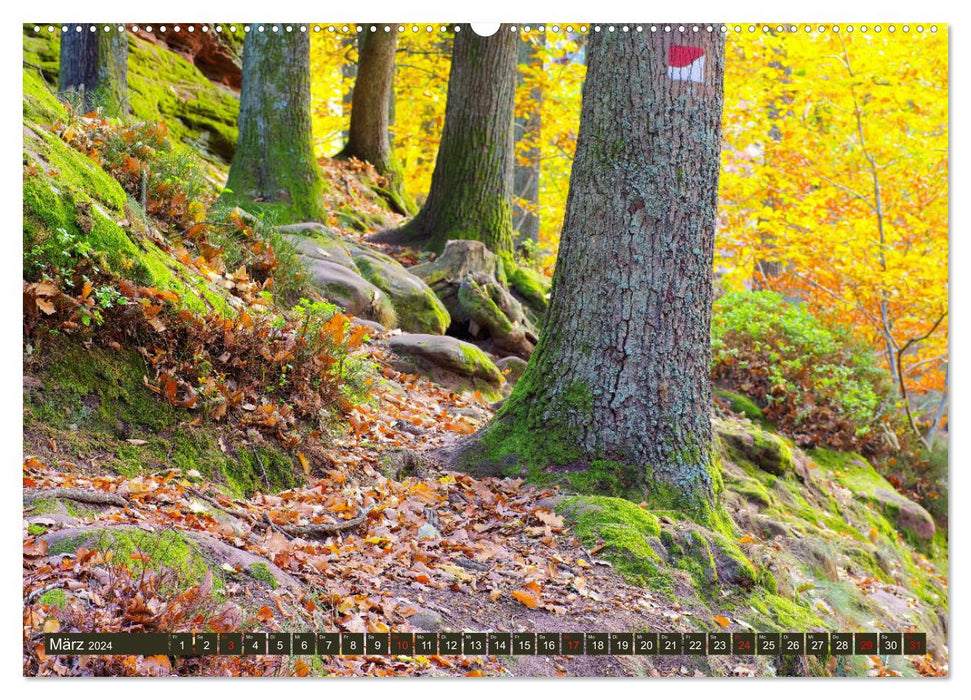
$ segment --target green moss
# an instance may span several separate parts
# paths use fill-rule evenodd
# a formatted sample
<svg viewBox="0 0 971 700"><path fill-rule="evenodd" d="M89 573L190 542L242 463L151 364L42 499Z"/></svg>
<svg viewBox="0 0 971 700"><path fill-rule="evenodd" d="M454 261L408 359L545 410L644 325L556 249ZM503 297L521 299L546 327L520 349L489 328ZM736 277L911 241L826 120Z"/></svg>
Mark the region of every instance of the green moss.
<svg viewBox="0 0 971 700"><path fill-rule="evenodd" d="M749 622L757 629L767 631L809 631L827 628L825 624L808 606L772 593L759 590L746 599L745 603L751 610L753 614L747 616Z"/></svg>
<svg viewBox="0 0 971 700"><path fill-rule="evenodd" d="M592 394L589 387L579 382L572 384L544 407L532 402L524 402L519 399L530 395L529 388L536 375L530 364L505 403L488 427L482 433L476 449L464 457L463 468L472 472L527 476L536 483L548 484L558 479L548 467L574 464L582 457L572 426L576 420L582 421L590 412L592 405Z"/></svg>
<svg viewBox="0 0 971 700"><path fill-rule="evenodd" d="M259 562L253 562L248 568L248 573L252 578L265 584L272 589L276 589L279 584L273 576L269 568L265 563Z"/></svg>
<svg viewBox="0 0 971 700"><path fill-rule="evenodd" d="M451 319L445 306L430 288L413 280L399 281L390 276L395 273L386 269L402 267L395 260L375 251L367 250L366 254L353 253L353 260L361 276L383 292L390 298L394 308L397 326L407 332L443 335L449 326ZM406 271L401 268L402 278Z"/></svg>
<svg viewBox="0 0 971 700"><path fill-rule="evenodd" d="M399 327L408 332L428 333L438 335L444 335L451 321L449 313L438 297L430 290L424 290L418 295L396 297L393 301Z"/></svg>
<svg viewBox="0 0 971 700"><path fill-rule="evenodd" d="M60 588L56 588L46 591L40 598L40 603L55 608L65 608L67 604L68 600L66 591Z"/></svg>
<svg viewBox="0 0 971 700"><path fill-rule="evenodd" d="M741 413L751 420L757 422L762 422L764 418L762 411L756 403L748 397L741 394L725 390L715 390L713 394L729 403L731 410L737 413Z"/></svg>
<svg viewBox="0 0 971 700"><path fill-rule="evenodd" d="M791 446L781 437L752 425L744 425L737 422L726 422L716 421L715 426L718 441L722 447L722 451L730 461L739 466L750 465L777 477L793 471L795 467L794 457Z"/></svg>
<svg viewBox="0 0 971 700"><path fill-rule="evenodd" d="M126 566L134 572L162 567L172 570L183 584L194 585L200 582L208 569L198 547L176 530L168 529L157 532L149 532L136 527L114 527L93 529L55 543L49 550L52 555L74 552L82 546L105 552L109 551L113 553L112 563Z"/></svg>
<svg viewBox="0 0 971 700"><path fill-rule="evenodd" d="M152 433L160 431L177 421L179 413L175 408L161 400L144 385L143 379L148 373L144 360L134 351L114 351L97 347L87 348L67 342L59 342L52 349L48 371L48 380L45 384L40 405L35 405L45 422L58 426L73 424L101 429L112 432L126 429L118 423L127 423L130 427Z"/></svg>
<svg viewBox="0 0 971 700"><path fill-rule="evenodd" d="M105 464L119 473L133 476L143 471L177 467L186 472L195 469L212 481L224 482L235 495L248 495L257 490L278 491L293 487L301 480L291 456L269 444L256 446L238 445L232 440L224 440L220 446L217 434L210 430L187 426L195 415L167 403L145 386L143 379L148 373L144 360L134 351L82 346L67 340L57 340L48 349L49 357L42 390L34 392L25 399L25 407L36 422L35 429L44 429L52 433L64 450L82 454L95 452L108 455ZM63 512L57 502L34 502L34 513ZM145 445L131 445L126 440L130 437L145 439ZM64 508L73 515L79 514L72 503L65 501Z"/></svg>
<svg viewBox="0 0 971 700"><path fill-rule="evenodd" d="M128 75L129 97L133 116L142 121L164 121L174 139L194 147L221 169L231 162L238 136L236 121L239 109L238 97L229 89L213 84L193 65L177 54L162 47L156 46L132 35L129 39L129 60Z"/></svg>
<svg viewBox="0 0 971 700"><path fill-rule="evenodd" d="M232 160L238 135L236 120L239 109L239 99L232 90L212 83L191 63L176 53L129 34L128 75L128 95L132 118L142 121L164 121L173 139L196 148L221 177ZM39 68L49 85L57 85L60 32L35 34L30 24L24 27L24 59ZM43 120L49 124L52 116L49 103Z"/></svg>
<svg viewBox="0 0 971 700"><path fill-rule="evenodd" d="M488 290L470 277L460 284L457 295L458 301L462 308L473 321L487 329L492 336L505 336L510 334L513 329L512 323L506 315L489 294Z"/></svg>
<svg viewBox="0 0 971 700"><path fill-rule="evenodd" d="M176 292L185 308L203 312L211 308L225 315L235 315L223 293L216 292L202 277L164 253L152 241L131 235L118 223L128 220L130 209L127 195L118 183L92 161L55 136L39 128L27 128L24 135L23 236L25 278L36 279L44 269L64 270L72 268L85 256L104 272L145 285Z"/></svg>
<svg viewBox="0 0 971 700"><path fill-rule="evenodd" d="M671 578L664 572L659 556L650 545L649 538L657 538L661 531L658 519L651 513L627 500L603 496L580 496L567 499L555 509L570 521L577 537L588 547L604 543L602 553L628 581L657 590L667 591L671 590Z"/></svg>
<svg viewBox="0 0 971 700"><path fill-rule="evenodd" d="M586 470L566 473L566 479L577 493L586 494L597 494L634 499L640 495L640 476L636 468L619 462L600 460L594 460Z"/></svg>
<svg viewBox="0 0 971 700"><path fill-rule="evenodd" d="M30 524L27 529L28 535L36 537L44 534L48 530L45 526L38 524Z"/></svg>
<svg viewBox="0 0 971 700"><path fill-rule="evenodd" d="M548 307L548 297L550 289L550 280L536 271L530 268L516 265L504 258L504 266L507 276L508 284L513 293L520 298L539 315L545 312Z"/></svg>
<svg viewBox="0 0 971 700"><path fill-rule="evenodd" d="M32 502L30 513L32 515L46 515L66 513L74 517L85 518L90 517L94 515L94 511L79 507L75 502L65 499L39 499Z"/></svg>
<svg viewBox="0 0 971 700"><path fill-rule="evenodd" d="M23 120L45 124L51 124L67 117L67 111L54 94L53 90L47 85L42 73L25 67L23 74Z"/></svg>

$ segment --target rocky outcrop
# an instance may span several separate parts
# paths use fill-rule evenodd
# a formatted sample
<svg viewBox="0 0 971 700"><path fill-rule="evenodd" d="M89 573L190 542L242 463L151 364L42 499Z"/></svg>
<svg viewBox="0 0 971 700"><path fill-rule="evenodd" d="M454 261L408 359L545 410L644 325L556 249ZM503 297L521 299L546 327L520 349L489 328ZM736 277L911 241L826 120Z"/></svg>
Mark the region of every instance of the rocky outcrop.
<svg viewBox="0 0 971 700"><path fill-rule="evenodd" d="M501 260L478 241L454 240L447 243L443 252L436 260L410 268L410 272L422 278L435 292L445 305L451 317L451 331L458 335L467 335L476 340L488 342L500 354L514 354L527 359L534 349L538 334L521 303L510 292Z"/></svg>
<svg viewBox="0 0 971 700"><path fill-rule="evenodd" d="M389 338L389 347L396 356L395 366L399 371L426 376L431 380L455 391L479 390L488 400L498 399L503 381L501 373L491 359L480 349L474 345L449 336L403 333Z"/></svg>
<svg viewBox="0 0 971 700"><path fill-rule="evenodd" d="M736 457L755 466L764 471L777 476L793 470L795 466L792 451L782 438L753 426L749 428L742 428L737 425L716 421L715 427L718 438Z"/></svg>
<svg viewBox="0 0 971 700"><path fill-rule="evenodd" d="M166 32L148 32L141 26L135 34L139 37L153 44L166 47L197 67L210 81L224 85L236 91L241 90L242 74L242 25L237 26L238 38L228 28L213 24L193 24L181 26L179 32L174 31L174 25ZM188 30L191 25L193 32Z"/></svg>
<svg viewBox="0 0 971 700"><path fill-rule="evenodd" d="M410 332L436 334L444 333L449 324L448 312L429 286L392 258L368 247L345 240L321 224L310 222L283 226L278 229L295 248L313 282L326 297L355 316L377 322L387 328L398 328Z"/></svg>

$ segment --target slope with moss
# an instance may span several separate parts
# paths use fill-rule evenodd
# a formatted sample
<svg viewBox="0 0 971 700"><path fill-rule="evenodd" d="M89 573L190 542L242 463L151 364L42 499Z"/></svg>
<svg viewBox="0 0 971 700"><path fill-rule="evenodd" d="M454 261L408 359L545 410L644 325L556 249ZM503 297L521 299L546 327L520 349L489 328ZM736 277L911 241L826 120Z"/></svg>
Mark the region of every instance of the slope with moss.
<svg viewBox="0 0 971 700"><path fill-rule="evenodd" d="M197 67L176 53L129 34L128 82L130 106L133 118L143 121L164 121L175 141L191 146L213 167L215 176L224 178L234 153L238 133L236 123L239 106L238 96L227 87L210 82ZM24 56L25 68L33 67L47 85L57 89L60 32L33 32L33 25L24 25Z"/></svg>
<svg viewBox="0 0 971 700"><path fill-rule="evenodd" d="M581 540L628 579L677 601L707 608L711 615L694 621L702 631L926 631L931 655L946 657L948 593L948 548L945 534L935 529L928 513L898 492L858 454L821 450L803 452L786 439L744 419L725 417L718 421L719 468L724 486L722 500L733 521L727 529L704 528L676 511L652 512L623 498L623 488L612 495L583 495L583 479L572 479L572 488L581 492L560 500L557 507ZM840 673L859 676L867 671L859 657L846 656L831 662ZM904 657L888 657L888 668L908 676L916 673ZM801 675L828 675L825 657L797 671ZM774 659L776 673L794 672L793 659ZM602 492L610 480L592 480L596 491Z"/></svg>

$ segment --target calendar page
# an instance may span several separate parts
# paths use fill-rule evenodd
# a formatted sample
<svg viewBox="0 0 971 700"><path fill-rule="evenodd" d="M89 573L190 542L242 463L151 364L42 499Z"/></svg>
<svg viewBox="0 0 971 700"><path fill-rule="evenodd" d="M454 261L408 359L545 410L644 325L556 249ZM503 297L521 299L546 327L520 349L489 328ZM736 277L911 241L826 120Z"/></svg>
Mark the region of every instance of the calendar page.
<svg viewBox="0 0 971 700"><path fill-rule="evenodd" d="M33 23L22 24L23 676L249 677L938 677L949 669L949 29L947 23L734 23L727 5L720 22L573 22Z"/></svg>

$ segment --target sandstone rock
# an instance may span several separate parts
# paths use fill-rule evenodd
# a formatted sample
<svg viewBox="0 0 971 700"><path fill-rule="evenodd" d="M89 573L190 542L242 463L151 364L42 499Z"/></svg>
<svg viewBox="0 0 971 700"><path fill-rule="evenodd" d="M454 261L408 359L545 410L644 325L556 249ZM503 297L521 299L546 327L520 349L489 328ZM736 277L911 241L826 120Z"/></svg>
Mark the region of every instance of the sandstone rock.
<svg viewBox="0 0 971 700"><path fill-rule="evenodd" d="M480 390L490 401L498 397L503 380L498 368L486 354L476 346L449 336L403 333L389 338L389 346L398 358L394 365L399 371L424 375L436 382L456 391Z"/></svg>
<svg viewBox="0 0 971 700"><path fill-rule="evenodd" d="M392 302L383 292L354 271L337 263L319 259L307 259L305 263L310 279L330 301L342 307L351 314L378 322L385 326L395 326L396 318Z"/></svg>
<svg viewBox="0 0 971 700"><path fill-rule="evenodd" d="M508 291L502 261L478 241L454 240L447 243L443 252L436 260L410 268L410 272L422 278L434 291L443 302L451 317L452 327L478 340L491 342L498 349L528 358L534 349L538 334L520 302Z"/></svg>
<svg viewBox="0 0 971 700"><path fill-rule="evenodd" d="M503 374L507 383L511 389L518 381L527 367L527 362L518 356L508 356L500 359L496 362L496 366Z"/></svg>
<svg viewBox="0 0 971 700"><path fill-rule="evenodd" d="M917 503L890 489L877 489L870 495L887 515L894 519L898 527L910 531L920 539L927 540L934 538L936 527L933 519L929 512Z"/></svg>
<svg viewBox="0 0 971 700"><path fill-rule="evenodd" d="M451 321L445 307L432 290L422 279L412 274L394 259L368 247L347 241L320 223L307 222L277 227L294 247L314 282L328 298L356 316L379 322L388 327L398 327L409 332L443 334ZM379 292L382 297L374 308L369 308ZM343 268L347 271L334 270L335 265Z"/></svg>
<svg viewBox="0 0 971 700"><path fill-rule="evenodd" d="M746 461L766 472L779 476L794 469L793 453L789 446L779 437L753 426L744 426L716 421L715 427L718 438L733 452Z"/></svg>
<svg viewBox="0 0 971 700"><path fill-rule="evenodd" d="M404 331L416 333L444 334L450 323L449 313L430 287L420 278L411 273L394 259L377 251L363 246L351 245L350 250L353 262L360 274L392 299L399 326Z"/></svg>

